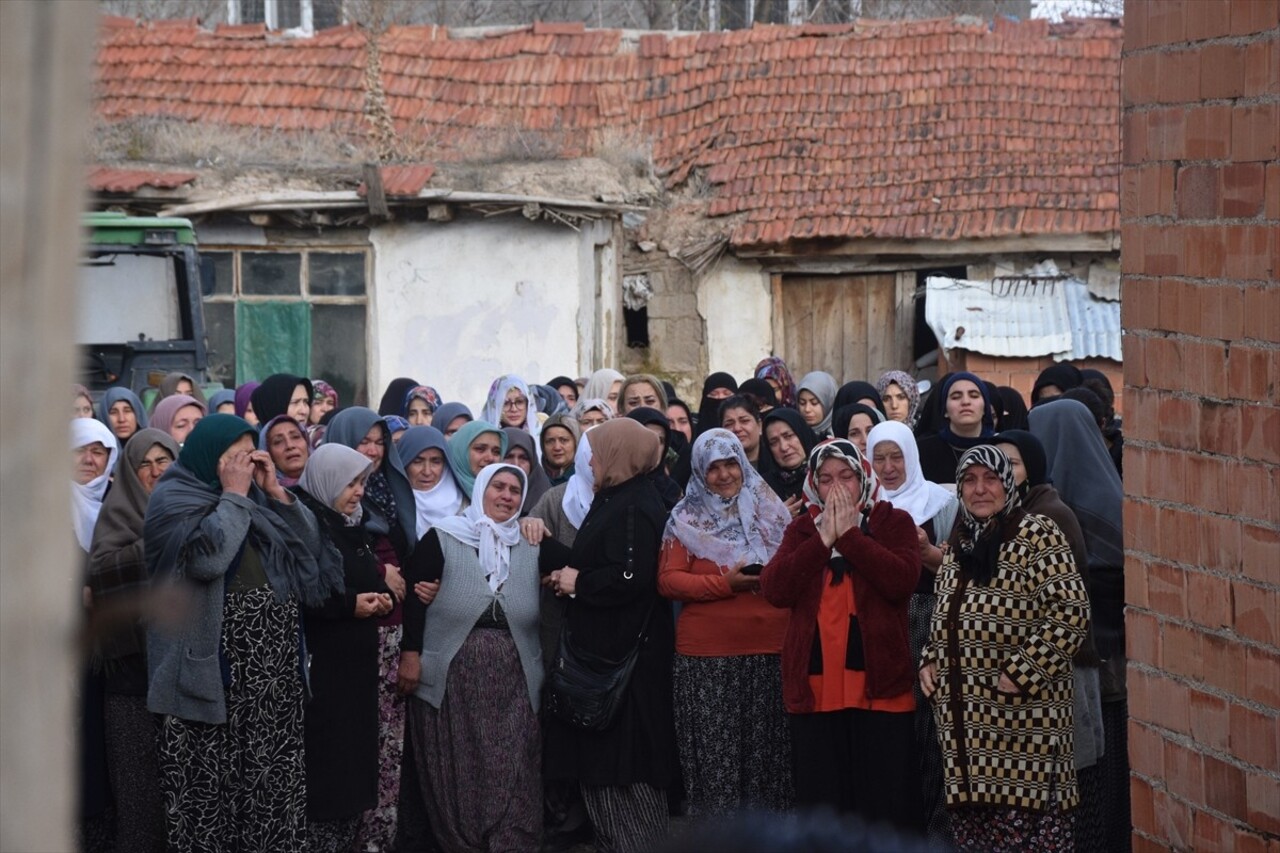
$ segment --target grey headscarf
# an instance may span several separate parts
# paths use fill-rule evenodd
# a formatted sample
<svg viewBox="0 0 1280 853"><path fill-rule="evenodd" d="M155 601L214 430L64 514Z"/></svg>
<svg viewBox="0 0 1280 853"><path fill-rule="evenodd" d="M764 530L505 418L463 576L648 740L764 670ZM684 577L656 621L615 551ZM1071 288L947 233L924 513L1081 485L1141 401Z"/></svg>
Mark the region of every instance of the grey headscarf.
<svg viewBox="0 0 1280 853"><path fill-rule="evenodd" d="M374 425L381 425L384 435L384 457L381 466L370 474L365 500L372 503L389 524L399 525L407 542L411 545L416 542L416 512L413 492L385 422L376 412L365 407L350 407L337 412L329 423L322 444L341 444L355 450Z"/></svg>
<svg viewBox="0 0 1280 853"><path fill-rule="evenodd" d="M304 490L323 505L339 513L335 503L345 489L355 480L372 469L373 462L358 451L341 444L322 444L309 459L298 484ZM341 512L348 526L358 525L363 515L361 506L357 505L355 512L351 516Z"/></svg>

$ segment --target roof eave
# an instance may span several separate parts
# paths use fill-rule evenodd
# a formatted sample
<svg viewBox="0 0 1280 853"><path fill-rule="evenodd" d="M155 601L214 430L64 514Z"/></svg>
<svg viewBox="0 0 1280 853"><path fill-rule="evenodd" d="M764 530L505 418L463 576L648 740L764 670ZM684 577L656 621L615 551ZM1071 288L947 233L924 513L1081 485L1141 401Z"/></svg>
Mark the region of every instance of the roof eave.
<svg viewBox="0 0 1280 853"><path fill-rule="evenodd" d="M895 239L865 238L841 241L794 241L781 244L737 245L733 247L734 254L742 258L835 257L852 257L873 255L883 257L906 256L954 257L1025 253L1111 253L1120 249L1120 231L1090 233L1013 235L1000 237L944 240L927 238L915 239Z"/></svg>

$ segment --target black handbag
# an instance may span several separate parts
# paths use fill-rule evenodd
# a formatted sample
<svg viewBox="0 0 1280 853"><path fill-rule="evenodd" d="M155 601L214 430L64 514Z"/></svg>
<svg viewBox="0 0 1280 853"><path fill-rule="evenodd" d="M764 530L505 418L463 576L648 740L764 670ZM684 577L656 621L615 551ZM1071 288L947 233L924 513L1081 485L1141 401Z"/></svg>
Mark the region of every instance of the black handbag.
<svg viewBox="0 0 1280 853"><path fill-rule="evenodd" d="M547 711L556 718L575 727L592 731L607 730L615 721L636 664L653 608L651 603L635 643L620 660L611 660L581 649L574 644L567 620L562 627L557 654L549 677L546 698ZM628 570L632 561L634 524L632 515L628 513Z"/></svg>

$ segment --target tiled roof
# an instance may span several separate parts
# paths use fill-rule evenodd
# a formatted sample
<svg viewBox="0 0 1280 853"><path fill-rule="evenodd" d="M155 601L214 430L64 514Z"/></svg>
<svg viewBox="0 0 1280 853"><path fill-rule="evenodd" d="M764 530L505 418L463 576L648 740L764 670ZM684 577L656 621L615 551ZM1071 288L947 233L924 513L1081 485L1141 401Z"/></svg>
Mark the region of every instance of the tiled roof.
<svg viewBox="0 0 1280 853"><path fill-rule="evenodd" d="M463 159L504 132L532 151L573 158L600 144L652 140L655 167L672 188L699 174L710 187L709 215L734 217L733 243L741 248L815 239L945 239L1117 231L1120 156L1119 27L1110 21L998 23L994 28L958 19L837 26L763 26L731 32L641 35L637 41L616 30L584 30L580 25L544 24L459 39L440 27L393 27L381 41L381 80L397 131L428 144L434 159ZM193 24L125 27L114 21L102 29L98 58L97 111L104 121L155 115L241 126L365 133L365 36L352 26L323 31L307 39L286 39L244 26L203 32Z"/></svg>
<svg viewBox="0 0 1280 853"><path fill-rule="evenodd" d="M174 189L197 180L198 174L194 172L178 172L135 169L118 169L102 166L91 168L87 178L88 187L95 192L120 193L133 193L143 187L149 187L157 189Z"/></svg>
<svg viewBox="0 0 1280 853"><path fill-rule="evenodd" d="M435 172L435 166L424 164L408 164L404 165L387 165L379 168L384 194L389 197L415 197L427 184ZM358 195L363 196L367 195L367 186L363 181L358 188Z"/></svg>

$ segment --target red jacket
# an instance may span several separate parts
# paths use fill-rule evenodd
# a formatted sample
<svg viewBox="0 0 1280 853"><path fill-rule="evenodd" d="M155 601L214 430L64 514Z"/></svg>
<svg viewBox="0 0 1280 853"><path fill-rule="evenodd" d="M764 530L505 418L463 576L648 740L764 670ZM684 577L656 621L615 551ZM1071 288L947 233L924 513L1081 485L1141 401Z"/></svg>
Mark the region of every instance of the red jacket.
<svg viewBox="0 0 1280 853"><path fill-rule="evenodd" d="M854 526L835 543L835 548L849 563L866 661L866 690L869 698L882 699L897 696L911 689L917 674L908 641L908 604L919 580L921 561L915 523L907 513L882 500L873 508L868 521L869 536ZM814 710L815 701L809 684L808 669L825 574L830 554L808 513L801 515L791 523L778 550L761 574L761 592L771 604L791 609L782 651L783 699L788 713L808 713Z"/></svg>

